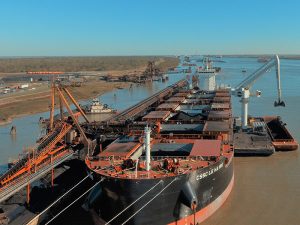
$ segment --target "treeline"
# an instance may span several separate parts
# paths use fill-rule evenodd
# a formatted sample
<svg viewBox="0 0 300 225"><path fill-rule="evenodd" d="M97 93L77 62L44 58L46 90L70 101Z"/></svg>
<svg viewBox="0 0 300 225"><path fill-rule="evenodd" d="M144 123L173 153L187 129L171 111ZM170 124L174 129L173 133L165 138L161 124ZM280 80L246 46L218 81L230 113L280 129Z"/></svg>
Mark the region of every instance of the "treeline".
<svg viewBox="0 0 300 225"><path fill-rule="evenodd" d="M44 57L22 58L0 58L0 73L14 73L32 71L61 71L65 72L88 71L96 71L119 70L123 70L132 69L147 65L148 61L153 60L157 61L158 60L162 61L161 66L164 70L168 67L176 66L178 63L178 59L170 57L166 57L142 56L98 56L96 57Z"/></svg>

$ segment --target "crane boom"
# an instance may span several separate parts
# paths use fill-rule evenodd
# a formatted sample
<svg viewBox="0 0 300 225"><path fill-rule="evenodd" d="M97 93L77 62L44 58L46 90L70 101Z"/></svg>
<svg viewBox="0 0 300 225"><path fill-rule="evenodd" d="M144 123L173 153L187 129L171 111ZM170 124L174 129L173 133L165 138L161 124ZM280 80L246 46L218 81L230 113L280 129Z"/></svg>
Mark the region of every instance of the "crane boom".
<svg viewBox="0 0 300 225"><path fill-rule="evenodd" d="M285 106L285 104L282 100L281 92L281 88L280 67L280 63L278 55L275 55L275 57L262 66L257 70L251 74L245 79L241 82L233 89L232 90L233 95L235 95L239 97L241 97L242 109L242 123L243 129L247 129L248 109L248 105L250 94L250 89L255 82L265 73L274 66L276 66L276 72L278 97L278 101L275 101L274 104L275 107L280 106ZM260 96L260 91L258 95L256 96Z"/></svg>
<svg viewBox="0 0 300 225"><path fill-rule="evenodd" d="M274 104L275 108L277 106L285 106L285 104L282 100L281 89L281 84L280 69L280 63L278 55L276 55L275 58L277 66L276 66L277 82L278 98L278 102L275 101Z"/></svg>
<svg viewBox="0 0 300 225"><path fill-rule="evenodd" d="M275 100L274 106L285 106L285 104L282 100L281 89L280 67L280 61L278 55L275 55L275 57L262 66L245 79L234 88L234 91L237 92L242 91L242 89L248 89L248 91L257 79L258 79L265 73L274 66L276 66L277 89L278 93L278 99L277 103Z"/></svg>
<svg viewBox="0 0 300 225"><path fill-rule="evenodd" d="M247 88L248 90L259 77L260 77L272 67L277 64L278 66L279 64L279 58L278 61L274 59L273 59L269 61L254 72L245 79L234 88L237 90L243 88Z"/></svg>

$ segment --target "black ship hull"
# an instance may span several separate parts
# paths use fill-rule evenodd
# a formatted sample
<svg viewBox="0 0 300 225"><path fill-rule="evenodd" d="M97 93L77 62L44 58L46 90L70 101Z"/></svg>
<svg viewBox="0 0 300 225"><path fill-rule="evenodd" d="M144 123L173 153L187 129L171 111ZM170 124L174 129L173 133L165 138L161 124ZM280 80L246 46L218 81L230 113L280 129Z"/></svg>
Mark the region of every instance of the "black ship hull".
<svg viewBox="0 0 300 225"><path fill-rule="evenodd" d="M87 205L103 220L112 224L141 224L154 225L163 224L193 224L200 223L212 214L221 206L228 196L232 188L234 176L233 171L233 163L232 156L229 161L224 157L217 162L204 168L200 168L194 171L189 171L185 174L182 174L175 177L166 177L154 179L137 179L131 178L129 179L108 177L96 174L96 179L105 178L90 194L87 200ZM132 205L131 204L148 191L148 193ZM111 219L125 209L125 211L111 221Z"/></svg>

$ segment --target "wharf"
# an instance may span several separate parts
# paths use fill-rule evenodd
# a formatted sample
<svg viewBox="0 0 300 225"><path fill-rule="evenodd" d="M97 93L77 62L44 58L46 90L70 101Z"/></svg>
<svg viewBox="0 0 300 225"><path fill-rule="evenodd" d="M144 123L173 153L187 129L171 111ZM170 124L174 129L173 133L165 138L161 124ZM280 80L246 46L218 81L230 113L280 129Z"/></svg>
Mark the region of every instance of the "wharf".
<svg viewBox="0 0 300 225"><path fill-rule="evenodd" d="M28 185L28 183L31 183L43 177L44 176L54 168L58 165L65 161L69 159L73 156L73 152L67 152L64 156L60 158L53 161L53 163L49 163L35 173L31 174L28 176L27 174L14 181L14 183L6 188L2 188L0 195L0 202L1 202L7 199Z"/></svg>

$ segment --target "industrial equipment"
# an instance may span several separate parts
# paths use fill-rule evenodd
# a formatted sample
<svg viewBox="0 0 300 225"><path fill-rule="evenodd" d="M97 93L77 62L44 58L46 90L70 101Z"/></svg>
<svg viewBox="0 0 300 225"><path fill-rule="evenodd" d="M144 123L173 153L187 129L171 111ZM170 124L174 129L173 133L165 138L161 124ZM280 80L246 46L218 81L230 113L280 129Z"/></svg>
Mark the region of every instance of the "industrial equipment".
<svg viewBox="0 0 300 225"><path fill-rule="evenodd" d="M235 88L231 89L233 95L241 98L240 102L242 103L242 110L241 115L242 125L242 129L247 129L248 125L248 105L250 96L254 96L259 97L261 96L261 91L257 90L255 94L251 93L250 90L252 86L262 75L268 71L274 66L276 66L277 83L278 97L278 101L275 101L274 104L275 107L280 106L285 106L285 104L282 100L281 93L280 69L280 61L278 55L275 55L275 57L266 63L236 86Z"/></svg>

